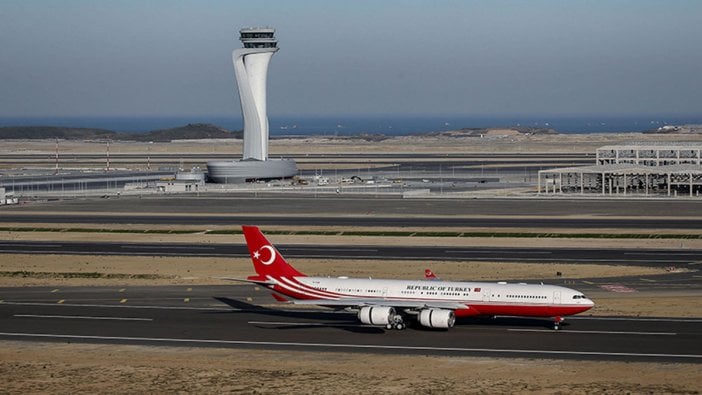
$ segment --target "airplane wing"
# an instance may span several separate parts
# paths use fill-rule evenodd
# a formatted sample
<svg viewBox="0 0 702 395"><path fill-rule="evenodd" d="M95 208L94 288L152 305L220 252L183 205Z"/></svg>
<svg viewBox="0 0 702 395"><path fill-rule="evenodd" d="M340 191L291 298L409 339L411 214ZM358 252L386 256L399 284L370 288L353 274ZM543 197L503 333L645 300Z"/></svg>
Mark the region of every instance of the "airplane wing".
<svg viewBox="0 0 702 395"><path fill-rule="evenodd" d="M397 300L393 300L369 298L346 298L335 300L292 300L293 304L308 305L331 306L357 307L374 306L386 306L404 308L422 309L427 308L437 308L453 310L462 309L469 309L469 307L462 303L446 301Z"/></svg>

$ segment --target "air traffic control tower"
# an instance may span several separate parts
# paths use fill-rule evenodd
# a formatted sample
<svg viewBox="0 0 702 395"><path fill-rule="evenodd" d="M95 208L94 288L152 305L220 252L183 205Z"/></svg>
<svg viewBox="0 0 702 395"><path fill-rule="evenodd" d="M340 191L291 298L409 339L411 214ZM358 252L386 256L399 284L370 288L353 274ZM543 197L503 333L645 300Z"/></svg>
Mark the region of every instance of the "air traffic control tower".
<svg viewBox="0 0 702 395"><path fill-rule="evenodd" d="M241 161L207 161L209 179L219 183L239 183L251 180L286 178L294 176L297 172L295 161L290 159L269 159L268 154L269 132L266 103L266 92L268 67L273 54L278 51L274 28L245 28L240 30L240 39L245 47L233 51L232 57L244 122L243 145L243 156Z"/></svg>

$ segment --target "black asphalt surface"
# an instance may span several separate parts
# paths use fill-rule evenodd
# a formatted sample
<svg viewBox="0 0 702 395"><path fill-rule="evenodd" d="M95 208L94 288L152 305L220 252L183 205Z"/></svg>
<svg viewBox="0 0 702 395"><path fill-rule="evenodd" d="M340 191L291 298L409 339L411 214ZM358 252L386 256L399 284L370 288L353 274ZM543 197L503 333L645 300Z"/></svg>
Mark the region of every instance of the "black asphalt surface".
<svg viewBox="0 0 702 395"><path fill-rule="evenodd" d="M126 197L103 199L75 199L55 200L17 206L0 207L0 221L7 222L6 217L23 212L37 213L42 212L103 214L119 214L123 216L138 214L144 216L166 214L172 215L201 214L212 216L226 216L230 215L262 217L271 215L280 217L306 215L313 217L383 217L416 215L445 217L477 216L512 217L527 216L549 218L566 216L577 227L577 216L588 216L608 221L614 216L635 219L649 219L660 220L664 217L673 219L702 218L702 200L671 199L667 200L652 199L648 200L610 199L506 199L406 199L378 196L352 196L338 195L327 197L309 195L305 196L287 194L282 195L262 194L258 196L245 195L241 196L224 195L220 196L185 196L181 195L161 196Z"/></svg>
<svg viewBox="0 0 702 395"><path fill-rule="evenodd" d="M360 325L353 313L258 307L272 303L273 299L263 290L247 286L139 287L0 288L0 339L100 343L266 349L272 350L289 349L316 351L336 351L393 354L450 355L532 358L702 363L702 319L692 319L605 317L569 317L561 331L552 331L550 320L507 318L459 320L457 326L445 332L414 327L398 331Z"/></svg>
<svg viewBox="0 0 702 395"><path fill-rule="evenodd" d="M398 246L372 246L276 244L276 248L287 258L296 259L315 258L389 260L452 261L470 260L498 262L574 263L610 264L661 267L695 267L702 264L702 249L677 249L573 248L516 248L494 247ZM117 255L154 256L227 257L249 257L247 247L243 244L140 243L87 242L0 241L0 253L33 254ZM242 235L232 235L232 241L241 241Z"/></svg>
<svg viewBox="0 0 702 395"><path fill-rule="evenodd" d="M702 229L702 219L696 218L685 219L657 218L648 217L619 219L607 218L557 218L549 217L527 218L497 217L481 218L435 217L337 216L332 217L324 216L311 217L303 216L277 215L154 215L128 214L118 216L95 214L88 216L82 216L59 214L19 214L8 212L0 215L0 223L36 223L99 224L103 225L116 224L161 225L198 225L203 226L212 225L237 227L248 224L263 226L271 225L290 226L342 226L365 227L398 227L417 228L432 227L455 228L499 228L600 229L611 228L636 230L649 229L671 229L696 230Z"/></svg>

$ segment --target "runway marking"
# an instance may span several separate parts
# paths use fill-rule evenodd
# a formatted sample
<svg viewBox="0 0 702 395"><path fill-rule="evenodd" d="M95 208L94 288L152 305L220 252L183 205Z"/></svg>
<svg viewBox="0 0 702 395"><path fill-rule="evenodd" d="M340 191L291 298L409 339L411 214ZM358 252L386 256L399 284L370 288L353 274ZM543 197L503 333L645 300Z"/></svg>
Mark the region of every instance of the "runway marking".
<svg viewBox="0 0 702 395"><path fill-rule="evenodd" d="M190 292L192 291L192 288L186 288L188 289L185 291Z"/></svg>
<svg viewBox="0 0 702 395"><path fill-rule="evenodd" d="M590 320L613 321L630 321L635 322L639 321L644 322L677 322L698 323L702 323L702 319L671 318L639 318L617 317L584 317L572 316L567 318L567 320Z"/></svg>
<svg viewBox="0 0 702 395"><path fill-rule="evenodd" d="M474 251L458 250L445 250L444 253L452 253L467 254L471 254L475 255L477 253L499 253L503 254L506 252L502 250L478 250ZM553 253L550 251L520 251L517 253L522 254L545 255L549 255Z"/></svg>
<svg viewBox="0 0 702 395"><path fill-rule="evenodd" d="M53 289L53 290L49 292L51 293L55 293L59 291L59 289Z"/></svg>
<svg viewBox="0 0 702 395"><path fill-rule="evenodd" d="M64 245L54 244L36 245L32 243L25 244L9 243L0 243L0 246L7 247L26 247L30 244L32 247L45 248L59 248L63 246Z"/></svg>
<svg viewBox="0 0 702 395"><path fill-rule="evenodd" d="M76 251L50 250L44 251L11 250L1 250L0 253L35 254L89 255L104 256L172 256L181 257L185 256L202 257L247 258L248 254L228 253L209 253L205 254L201 253L175 252L171 253L167 252L110 252ZM595 262L628 264L635 263L660 263L661 259L634 259L630 260L622 259L585 259L542 258L513 257L511 260L517 259L521 261L548 262L579 262L590 263ZM411 256L413 257L384 255L380 257L376 255L360 255L356 256L341 256L336 258L343 259L363 259L386 260L400 260L404 259L419 260L434 260L449 261L461 258L460 256L452 257L422 256ZM472 260L479 261L493 261L499 257L471 257ZM321 258L319 259L329 258L329 255L304 255L304 257L311 259ZM667 259L666 262L671 263L675 262L684 263L688 263L688 260L678 259ZM500 261L507 261L503 259Z"/></svg>
<svg viewBox="0 0 702 395"><path fill-rule="evenodd" d="M595 285L596 283L589 281L583 280L582 282L589 285Z"/></svg>
<svg viewBox="0 0 702 395"><path fill-rule="evenodd" d="M611 292L624 293L629 293L638 292L634 289L626 286L622 284L601 284L603 285L599 285L599 287L606 290Z"/></svg>
<svg viewBox="0 0 702 395"><path fill-rule="evenodd" d="M125 291L125 288L121 288L123 289L119 289L119 291L117 292L122 293Z"/></svg>
<svg viewBox="0 0 702 395"><path fill-rule="evenodd" d="M209 247L187 246L139 246L127 245L123 245L119 248L128 249L166 249L170 250L175 249L201 250L214 250L216 247Z"/></svg>
<svg viewBox="0 0 702 395"><path fill-rule="evenodd" d="M658 281L655 280L643 278L640 278L640 281L649 282L653 283Z"/></svg>
<svg viewBox="0 0 702 395"><path fill-rule="evenodd" d="M127 302L127 299L121 299L119 303L121 303L122 304Z"/></svg>
<svg viewBox="0 0 702 395"><path fill-rule="evenodd" d="M184 300L182 300L186 303L189 303L190 302L190 298L184 298Z"/></svg>
<svg viewBox="0 0 702 395"><path fill-rule="evenodd" d="M417 351L450 352L463 352L503 354L535 354L558 355L585 356L630 357L651 358L671 358L702 359L702 354L672 354L584 351L548 350L504 349L476 348L444 347L414 346L384 345L359 344L327 343L280 342L206 339L161 338L139 337L100 336L57 334L0 332L0 336L15 337L38 338L73 339L85 340L155 342L164 343L204 344L239 345L293 347L326 348L372 350L394 350Z"/></svg>
<svg viewBox="0 0 702 395"><path fill-rule="evenodd" d="M241 309L231 308L201 307L164 306L133 305L112 305L90 304L64 304L61 306L70 307L88 307L111 308L149 309L179 310L193 310L216 311L241 311ZM34 306L56 306L56 304L36 302L10 302L6 301L2 304L11 305Z"/></svg>
<svg viewBox="0 0 702 395"><path fill-rule="evenodd" d="M672 252L647 252L643 253L639 252L625 252L624 255L651 255L670 256L674 255L675 256L700 256L700 254L698 253L678 253L674 252L670 251Z"/></svg>
<svg viewBox="0 0 702 395"><path fill-rule="evenodd" d="M355 322L351 322L343 324L329 323L317 323L313 322L309 323L297 322L286 322L264 321L248 321L248 324L257 325L278 325L301 326L323 326L325 327L344 326L375 327L381 328L377 326L367 325L362 325Z"/></svg>
<svg viewBox="0 0 702 395"><path fill-rule="evenodd" d="M14 317L23 318L46 318L69 319L74 319L97 320L109 320L132 321L153 321L153 318L143 318L121 317L110 317L88 316L76 316L54 315L46 315L24 314L15 314Z"/></svg>
<svg viewBox="0 0 702 395"><path fill-rule="evenodd" d="M65 300L64 299L62 299L56 302L59 304L63 304Z"/></svg>
<svg viewBox="0 0 702 395"><path fill-rule="evenodd" d="M306 251L310 250L311 251L320 251L324 252L328 251L343 252L378 252L378 249L360 248L336 248L322 249L311 247L286 247L281 249L281 251L292 251L297 250Z"/></svg>
<svg viewBox="0 0 702 395"><path fill-rule="evenodd" d="M640 335L663 336L674 336L678 333L668 332L642 332L620 331L596 331L574 330L565 330L563 331L556 331L560 333L594 334L629 335ZM541 332L554 333L555 331L551 329L518 329L507 329L507 331L514 332Z"/></svg>

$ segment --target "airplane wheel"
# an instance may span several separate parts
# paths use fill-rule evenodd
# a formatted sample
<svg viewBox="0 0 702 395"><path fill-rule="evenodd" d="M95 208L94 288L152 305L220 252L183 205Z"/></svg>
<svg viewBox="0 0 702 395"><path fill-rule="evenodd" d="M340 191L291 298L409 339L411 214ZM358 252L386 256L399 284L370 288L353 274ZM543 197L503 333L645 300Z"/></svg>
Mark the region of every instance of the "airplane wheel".
<svg viewBox="0 0 702 395"><path fill-rule="evenodd" d="M386 327L387 330L389 330L393 329L393 325L391 324L387 324Z"/></svg>
<svg viewBox="0 0 702 395"><path fill-rule="evenodd" d="M403 330L405 327L405 325L401 323L399 323L396 325L396 329L399 330Z"/></svg>

